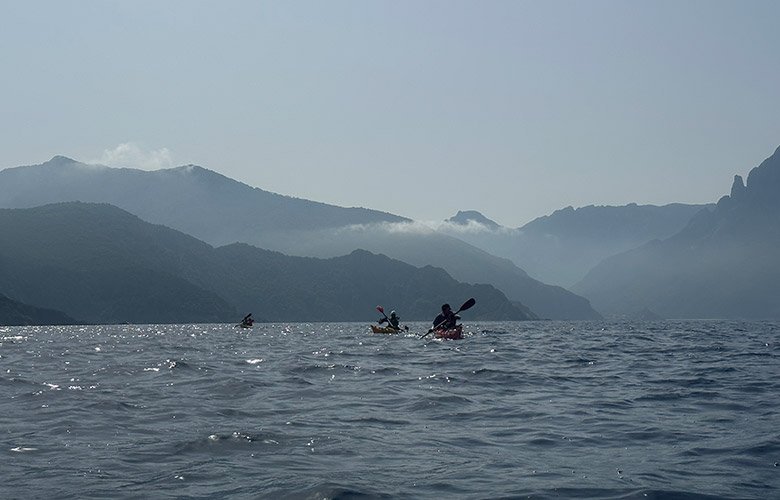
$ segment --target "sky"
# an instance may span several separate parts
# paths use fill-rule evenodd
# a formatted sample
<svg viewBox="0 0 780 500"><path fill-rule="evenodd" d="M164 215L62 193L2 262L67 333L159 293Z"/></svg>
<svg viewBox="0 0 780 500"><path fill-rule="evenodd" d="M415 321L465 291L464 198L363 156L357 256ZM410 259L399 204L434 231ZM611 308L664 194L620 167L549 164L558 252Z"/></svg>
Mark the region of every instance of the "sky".
<svg viewBox="0 0 780 500"><path fill-rule="evenodd" d="M729 191L735 173L744 176L780 146L780 1L659 0L523 1L477 0L312 1L82 0L77 2L0 0L0 168L41 163L59 154L84 162L149 169L196 164L253 186L278 193L338 205L378 209L422 221L440 221L462 210L477 210L504 226L515 227L567 206L714 202Z"/></svg>

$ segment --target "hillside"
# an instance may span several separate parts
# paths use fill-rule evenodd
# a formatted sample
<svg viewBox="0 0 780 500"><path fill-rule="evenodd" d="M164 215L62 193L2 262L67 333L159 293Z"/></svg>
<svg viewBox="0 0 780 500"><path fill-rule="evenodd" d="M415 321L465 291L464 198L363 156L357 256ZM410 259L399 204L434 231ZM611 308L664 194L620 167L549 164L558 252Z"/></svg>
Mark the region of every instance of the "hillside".
<svg viewBox="0 0 780 500"><path fill-rule="evenodd" d="M215 246L239 242L296 256L328 258L346 255L357 249L383 254L418 267L428 266L441 267L457 280L470 283L488 283L498 288L511 300L523 303L541 317L556 319L595 319L601 317L585 299L559 287L550 286L532 278L507 259L501 259L460 240L429 229L398 216L361 208L345 208L279 195L248 186L201 167L189 166L151 172L87 165L62 157L56 157L44 164L0 170L0 207L22 208L67 201L110 203L155 224L161 224L183 232Z"/></svg>
<svg viewBox="0 0 780 500"><path fill-rule="evenodd" d="M713 209L698 213L682 231L667 239L649 243L637 249L609 258L592 270L574 289L587 296L605 312L612 315L631 315L644 307L666 318L780 318L780 239L780 147L773 155L751 171L746 186L740 176L735 176L730 195L722 198Z"/></svg>
<svg viewBox="0 0 780 500"><path fill-rule="evenodd" d="M502 291L508 298L525 304L541 318L550 319L597 319L601 317L591 306L587 300L563 288L546 284L534 279L507 259L497 257L463 241L420 225L421 224L405 224L352 226L341 228L337 231L319 231L300 234L289 240L276 239L275 244L279 251L325 257L343 255L356 248L383 254L419 267L431 265L442 268L455 279L469 283L488 283Z"/></svg>
<svg viewBox="0 0 780 500"><path fill-rule="evenodd" d="M236 236L282 230L307 230L356 224L406 221L402 217L363 208L346 208L285 196L254 188L198 166L191 165L149 172L130 168L110 168L105 166L84 164L62 156L56 156L44 164L11 168L0 171L0 208L26 208L53 203L77 201L111 204L128 211L145 220L174 228L214 245L221 245L238 241Z"/></svg>
<svg viewBox="0 0 780 500"><path fill-rule="evenodd" d="M164 227L149 224L128 213L107 205L70 203L26 209L0 209L0 234L5 235L0 241L0 289L16 300L62 311L85 322L96 323L129 322L133 323L214 322L228 321L238 315L237 310L213 292L197 286L183 277L182 268L206 258L214 250L206 244Z"/></svg>
<svg viewBox="0 0 780 500"><path fill-rule="evenodd" d="M342 321L346 319L373 319L377 314L374 308L376 304L385 304L400 312L405 320L430 320L444 302L454 302L474 296L480 306L470 311L469 317L473 319L537 319L526 307L511 304L501 292L489 285L471 285L458 282L441 269L429 266L417 268L400 261L358 249L347 256L325 259L292 257L243 244L234 244L216 249L221 261L230 263L241 271L239 282L223 282L217 289L223 296L247 310L257 310L262 316L287 321Z"/></svg>
<svg viewBox="0 0 780 500"><path fill-rule="evenodd" d="M702 205L673 204L661 206L629 204L624 206L590 206L578 208L566 207L547 216L540 217L519 228L508 228L499 225L478 212L460 212L446 222L439 230L457 237L492 254L509 259L534 277L544 282L569 287L583 278L593 267L606 258L640 246L650 241L668 238L681 230L695 214L708 206Z"/></svg>
<svg viewBox="0 0 780 500"><path fill-rule="evenodd" d="M0 293L0 326L52 325L67 325L78 324L78 321L59 311L37 307L15 301Z"/></svg>
<svg viewBox="0 0 780 500"><path fill-rule="evenodd" d="M150 224L111 205L74 202L24 209L0 209L0 231L5 237L0 242L0 288L16 300L60 310L83 321L101 323L233 322L251 310L259 321L341 321L376 320L375 306L380 303L400 310L405 320L427 320L436 313L441 302L476 297L479 304L471 318L517 320L534 318L525 308L515 306L500 292L491 286L460 284L439 268L420 268L364 251L333 259L293 257L239 243L216 249L203 242L164 226Z"/></svg>

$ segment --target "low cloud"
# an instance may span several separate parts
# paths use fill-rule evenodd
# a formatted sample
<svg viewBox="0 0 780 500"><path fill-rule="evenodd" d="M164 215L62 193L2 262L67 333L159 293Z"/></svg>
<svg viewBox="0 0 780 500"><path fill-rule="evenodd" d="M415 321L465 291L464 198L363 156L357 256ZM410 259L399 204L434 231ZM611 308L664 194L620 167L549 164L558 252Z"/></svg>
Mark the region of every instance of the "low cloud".
<svg viewBox="0 0 780 500"><path fill-rule="evenodd" d="M410 222L383 222L367 224L355 224L339 228L337 232L345 233L354 232L379 232L399 234L401 233L424 234L429 234L435 230L429 225L421 222L412 221Z"/></svg>
<svg viewBox="0 0 780 500"><path fill-rule="evenodd" d="M104 150L102 156L94 163L115 167L127 167L136 168L144 170L155 170L165 168L169 168L173 166L173 159L171 151L167 148L163 148L155 150L144 150L136 144L131 142L125 142L111 149Z"/></svg>
<svg viewBox="0 0 780 500"><path fill-rule="evenodd" d="M365 224L355 224L341 227L337 229L337 233L359 233L377 232L395 234L429 234L437 231L454 236L463 235L476 235L483 234L509 236L522 235L523 231L513 228L502 227L495 228L472 220L465 224L461 224L444 221L436 221L384 222Z"/></svg>

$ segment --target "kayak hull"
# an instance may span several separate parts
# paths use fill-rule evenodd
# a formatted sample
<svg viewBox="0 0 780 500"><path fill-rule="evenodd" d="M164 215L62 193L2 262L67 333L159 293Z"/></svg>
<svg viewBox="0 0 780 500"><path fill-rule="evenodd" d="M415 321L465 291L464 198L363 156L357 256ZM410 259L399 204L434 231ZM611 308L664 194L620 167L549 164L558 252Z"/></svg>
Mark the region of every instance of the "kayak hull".
<svg viewBox="0 0 780 500"><path fill-rule="evenodd" d="M373 333L388 334L395 334L400 332L400 330L395 329L391 327L372 325L374 324L370 325L370 326Z"/></svg>
<svg viewBox="0 0 780 500"><path fill-rule="evenodd" d="M446 339L451 339L455 340L459 339L463 339L463 329L462 325L458 325L454 328L450 329L442 329L434 331L435 338Z"/></svg>

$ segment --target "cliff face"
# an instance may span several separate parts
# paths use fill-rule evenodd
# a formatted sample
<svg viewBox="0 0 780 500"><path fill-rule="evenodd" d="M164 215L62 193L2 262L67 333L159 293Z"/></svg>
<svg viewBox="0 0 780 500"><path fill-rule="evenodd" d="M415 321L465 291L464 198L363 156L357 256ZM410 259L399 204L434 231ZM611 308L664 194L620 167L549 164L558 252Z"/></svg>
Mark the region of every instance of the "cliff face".
<svg viewBox="0 0 780 500"><path fill-rule="evenodd" d="M679 244L683 243L696 247L703 245L750 246L775 245L780 239L780 147L774 154L749 172L747 185L740 175L735 175L730 194L721 198L713 210L699 213L685 229L671 239Z"/></svg>
<svg viewBox="0 0 780 500"><path fill-rule="evenodd" d="M608 314L624 315L648 308L667 318L780 318L780 232L780 147L773 155L750 171L746 185L740 176L735 176L730 194L720 199L714 208L698 213L683 230L668 239L652 243L605 260L574 287L574 291L588 297L596 308Z"/></svg>
<svg viewBox="0 0 780 500"><path fill-rule="evenodd" d="M749 173L746 189L747 194L746 201L755 206L775 207L780 207L780 199L777 195L780 188L780 146L774 154L767 159Z"/></svg>

